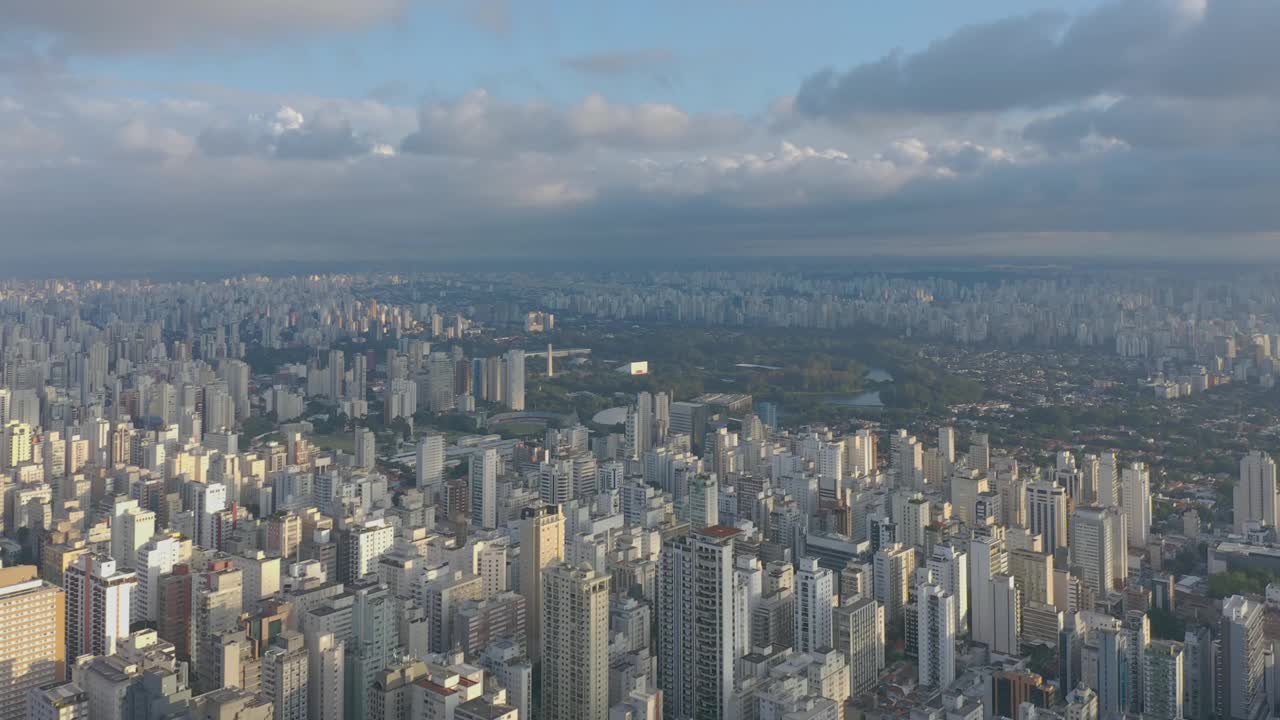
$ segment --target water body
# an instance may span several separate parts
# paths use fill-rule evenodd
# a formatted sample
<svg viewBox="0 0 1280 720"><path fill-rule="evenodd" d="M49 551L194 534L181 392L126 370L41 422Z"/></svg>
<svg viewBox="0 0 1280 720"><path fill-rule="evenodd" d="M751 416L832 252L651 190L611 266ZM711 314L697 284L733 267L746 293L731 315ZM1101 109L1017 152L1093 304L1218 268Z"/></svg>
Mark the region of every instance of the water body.
<svg viewBox="0 0 1280 720"><path fill-rule="evenodd" d="M892 374L881 368L871 368L865 376L866 380L873 382L894 382L894 378Z"/></svg>
<svg viewBox="0 0 1280 720"><path fill-rule="evenodd" d="M854 407L867 408L884 406L879 390L870 390L854 395L839 395L829 397L824 401L828 404L846 407ZM891 373L881 368L870 368L865 377L867 381L879 383L893 383L894 379Z"/></svg>

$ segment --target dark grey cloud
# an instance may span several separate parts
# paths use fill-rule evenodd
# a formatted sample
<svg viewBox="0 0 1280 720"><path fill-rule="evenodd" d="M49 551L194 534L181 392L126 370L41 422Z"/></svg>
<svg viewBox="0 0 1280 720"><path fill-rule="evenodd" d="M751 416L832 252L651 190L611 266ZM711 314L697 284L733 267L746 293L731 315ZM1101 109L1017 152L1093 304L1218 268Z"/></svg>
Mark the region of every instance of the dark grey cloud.
<svg viewBox="0 0 1280 720"><path fill-rule="evenodd" d="M363 28L395 17L408 8L412 0L275 0L219 0L215 2L159 0L113 0L109 2L85 2L81 0L0 0L0 28L7 32L30 31L53 37L65 48L79 52L122 52L185 49L195 46L231 45L277 40L283 35L320 31L341 31Z"/></svg>
<svg viewBox="0 0 1280 720"><path fill-rule="evenodd" d="M915 53L897 52L842 72L829 68L806 78L796 97L795 108L804 115L836 119L873 113L954 114L1044 108L1106 94L1151 97L1215 98L1280 94L1280 76L1272 70L1280 63L1280 44L1273 41L1280 31L1280 3L1260 0L1115 0L1074 18L1059 13L1043 12L965 27Z"/></svg>
<svg viewBox="0 0 1280 720"><path fill-rule="evenodd" d="M277 157L287 159L307 159L318 160L351 157L368 153L372 148L372 143L356 134L347 120L333 113L322 113L304 123L301 127L287 130L280 135L275 145Z"/></svg>
<svg viewBox="0 0 1280 720"><path fill-rule="evenodd" d="M1243 147L1280 142L1280 98L1249 98L1234 100L1135 97L1120 99L1103 107L1077 107L1036 119L1023 128L1023 137L1054 152L1077 152L1086 141L1113 140L1135 148L1174 150L1207 147Z"/></svg>

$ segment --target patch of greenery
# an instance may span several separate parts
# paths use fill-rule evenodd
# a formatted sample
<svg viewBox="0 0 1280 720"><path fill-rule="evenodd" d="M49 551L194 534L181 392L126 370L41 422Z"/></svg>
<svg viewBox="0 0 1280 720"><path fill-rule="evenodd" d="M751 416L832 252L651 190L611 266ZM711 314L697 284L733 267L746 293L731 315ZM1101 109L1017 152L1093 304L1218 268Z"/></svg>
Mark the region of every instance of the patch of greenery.
<svg viewBox="0 0 1280 720"><path fill-rule="evenodd" d="M1209 596L1218 599L1236 595L1261 595L1265 593L1266 586L1278 580L1277 576L1265 571L1253 569L1240 569L1212 575L1209 579Z"/></svg>

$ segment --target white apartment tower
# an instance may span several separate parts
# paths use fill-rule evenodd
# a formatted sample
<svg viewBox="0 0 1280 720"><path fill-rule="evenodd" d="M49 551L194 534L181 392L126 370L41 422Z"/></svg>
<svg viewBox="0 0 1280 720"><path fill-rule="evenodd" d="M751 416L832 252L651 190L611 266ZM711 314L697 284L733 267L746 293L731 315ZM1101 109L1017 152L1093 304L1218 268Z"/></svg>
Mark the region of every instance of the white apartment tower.
<svg viewBox="0 0 1280 720"><path fill-rule="evenodd" d="M416 479L418 488L425 490L442 482L443 478L445 459L445 437L437 434L430 434L423 437L418 444L416 454Z"/></svg>
<svg viewBox="0 0 1280 720"><path fill-rule="evenodd" d="M947 688L956 678L955 651L957 632L955 621L958 611L955 597L940 586L932 584L922 584L919 588L917 599L918 667L919 682L923 686L935 688Z"/></svg>
<svg viewBox="0 0 1280 720"><path fill-rule="evenodd" d="M118 645L130 632L133 592L138 580L132 572L119 571L115 560L101 555L87 554L81 556L67 568L64 578L67 620L66 626L67 658L73 659L85 654L110 655L115 653Z"/></svg>
<svg viewBox="0 0 1280 720"><path fill-rule="evenodd" d="M834 585L833 574L829 569L822 568L815 557L800 558L799 569L795 574L795 607L793 637L793 650L798 653L808 653L832 646Z"/></svg>
<svg viewBox="0 0 1280 720"><path fill-rule="evenodd" d="M1122 470L1122 509L1125 515L1128 532L1128 543L1130 547L1141 548L1146 547L1152 521L1152 501L1149 469L1145 463L1135 462Z"/></svg>

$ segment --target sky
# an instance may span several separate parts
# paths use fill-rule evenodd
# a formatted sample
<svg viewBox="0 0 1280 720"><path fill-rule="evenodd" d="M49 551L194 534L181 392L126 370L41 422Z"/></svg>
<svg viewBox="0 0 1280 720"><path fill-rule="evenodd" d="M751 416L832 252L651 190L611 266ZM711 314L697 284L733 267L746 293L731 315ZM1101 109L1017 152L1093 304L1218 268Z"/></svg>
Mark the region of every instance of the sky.
<svg viewBox="0 0 1280 720"><path fill-rule="evenodd" d="M0 268L252 268L253 264L399 262L486 258L666 258L732 256L848 256L1280 259L1280 4L1270 0L1011 1L711 0L634 3L520 0L112 0L0 0Z"/></svg>

